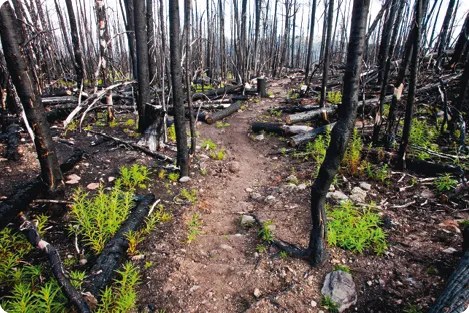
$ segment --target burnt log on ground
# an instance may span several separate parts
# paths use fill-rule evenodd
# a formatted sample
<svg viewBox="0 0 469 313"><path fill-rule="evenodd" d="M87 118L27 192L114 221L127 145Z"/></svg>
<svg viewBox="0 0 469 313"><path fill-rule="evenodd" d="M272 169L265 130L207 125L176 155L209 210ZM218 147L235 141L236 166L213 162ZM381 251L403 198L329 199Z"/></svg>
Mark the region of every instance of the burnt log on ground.
<svg viewBox="0 0 469 313"><path fill-rule="evenodd" d="M140 201L116 234L109 242L97 259L90 272L91 274L91 280L87 289L96 297L98 297L103 289L110 283L115 271L119 268L121 261L125 255L129 245L126 235L131 231L135 232L139 229L149 212L151 206L155 199L153 194L147 195Z"/></svg>
<svg viewBox="0 0 469 313"><path fill-rule="evenodd" d="M5 156L8 160L17 161L20 159L20 155L18 150L20 139L20 126L14 123L10 124L7 128L7 145L6 149Z"/></svg>
<svg viewBox="0 0 469 313"><path fill-rule="evenodd" d="M318 105L306 105L304 106L293 106L275 107L269 108L269 111L281 111L282 113L286 113L290 114L295 113L299 113L306 112L319 109L321 107Z"/></svg>
<svg viewBox="0 0 469 313"><path fill-rule="evenodd" d="M44 106L60 104L71 103L78 103L78 97L72 96L57 96L59 97L53 96L55 97L49 97L41 99Z"/></svg>
<svg viewBox="0 0 469 313"><path fill-rule="evenodd" d="M143 152L146 154L163 161L165 162L172 163L174 162L174 159L170 157L163 154L151 151L143 146L141 146L135 143L127 141L124 140L116 137L111 136L101 132L90 130L88 130L88 132L101 136L126 145L135 149Z"/></svg>
<svg viewBox="0 0 469 313"><path fill-rule="evenodd" d="M465 252L458 266L448 280L445 288L439 298L431 308L429 313L439 313L443 312L448 313L463 313L469 306L469 252Z"/></svg>
<svg viewBox="0 0 469 313"><path fill-rule="evenodd" d="M205 100L219 96L221 96L227 94L232 94L241 92L243 90L243 86L242 85L239 85L235 86L226 86L222 88L215 89L202 93L195 93L191 96L193 101L201 100Z"/></svg>
<svg viewBox="0 0 469 313"><path fill-rule="evenodd" d="M297 125L291 126L278 123L263 123L257 122L253 123L251 127L254 132L259 132L264 131L267 133L274 133L282 136L287 135L292 135L304 133L313 130L313 128L308 126L301 125Z"/></svg>
<svg viewBox="0 0 469 313"><path fill-rule="evenodd" d="M25 210L30 203L41 193L47 191L47 186L40 176L20 186L15 193L7 198L4 202L0 204L0 230L6 227L9 223L13 221L20 211ZM65 161L60 167L63 173L72 169L81 159L84 152L78 149L74 154Z"/></svg>
<svg viewBox="0 0 469 313"><path fill-rule="evenodd" d="M326 132L329 127L332 131L332 129L336 123L335 122L330 124L319 127L307 132L291 137L289 141L288 142L289 146L296 147L307 143L313 140L318 136Z"/></svg>
<svg viewBox="0 0 469 313"><path fill-rule="evenodd" d="M304 122L309 121L314 118L321 115L327 115L327 114L335 112L338 107L339 106L333 105L332 106L328 106L324 108L320 108L316 110L290 115L286 117L286 123L289 125L301 122Z"/></svg>
<svg viewBox="0 0 469 313"><path fill-rule="evenodd" d="M52 272L63 292L71 303L79 313L91 313L91 311L82 295L73 287L64 271L62 262L59 254L55 247L42 239L35 224L29 220L22 214L20 216L21 225L19 228L26 237L30 244L44 253L48 257Z"/></svg>
<svg viewBox="0 0 469 313"><path fill-rule="evenodd" d="M240 109L242 105L242 101L237 101L227 108L223 110L217 112L211 115L206 115L204 120L203 121L209 124L212 124L234 113Z"/></svg>

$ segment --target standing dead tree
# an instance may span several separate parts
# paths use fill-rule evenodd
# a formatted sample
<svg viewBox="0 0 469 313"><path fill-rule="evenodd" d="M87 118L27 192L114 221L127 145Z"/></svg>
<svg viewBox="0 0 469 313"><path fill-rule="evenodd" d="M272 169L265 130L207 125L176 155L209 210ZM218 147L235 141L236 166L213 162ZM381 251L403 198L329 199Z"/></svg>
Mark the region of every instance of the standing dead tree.
<svg viewBox="0 0 469 313"><path fill-rule="evenodd" d="M74 66L75 68L77 85L78 89L81 89L81 85L84 83L85 75L85 70L82 51L80 47L79 37L77 24L74 11L73 6L72 0L65 0L69 17L70 26L73 48L75 62L74 60Z"/></svg>
<svg viewBox="0 0 469 313"><path fill-rule="evenodd" d="M38 88L38 81L34 79L34 75L30 69L33 65L24 50L23 44L25 41L23 33L21 32L14 12L9 3L5 2L0 9L0 35L8 69L24 108L27 119L31 126L35 135L34 141L41 167L42 178L51 190L55 190L63 185L63 177L60 168L50 132L50 128L45 115L45 111L43 106Z"/></svg>

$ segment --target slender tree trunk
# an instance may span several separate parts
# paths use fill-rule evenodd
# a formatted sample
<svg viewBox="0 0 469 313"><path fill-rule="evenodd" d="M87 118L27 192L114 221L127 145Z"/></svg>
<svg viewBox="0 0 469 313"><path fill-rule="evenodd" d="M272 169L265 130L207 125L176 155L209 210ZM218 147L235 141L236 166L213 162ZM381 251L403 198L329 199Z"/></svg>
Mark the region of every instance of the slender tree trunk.
<svg viewBox="0 0 469 313"><path fill-rule="evenodd" d="M134 1L134 10L135 35L136 41L137 63L138 90L137 101L137 106L139 114L139 118L138 129L142 135L149 125L148 118L147 105L151 102L150 98L149 81L148 41L146 28L147 24L146 19L145 1Z"/></svg>
<svg viewBox="0 0 469 313"><path fill-rule="evenodd" d="M311 205L312 227L308 249L310 253L310 263L315 266L321 264L325 258L324 241L326 237L327 225L325 210L325 201L327 193L345 153L350 137L355 125L358 103L359 80L361 71L364 48L366 23L369 8L370 0L354 0L353 5L351 30L348 49L347 62L343 83L344 89L343 93L342 104L338 110L338 120L331 133L331 140L317 178L312 186L311 195Z"/></svg>
<svg viewBox="0 0 469 313"><path fill-rule="evenodd" d="M79 91L81 88L81 86L84 82L85 77L84 68L84 64L82 51L80 47L78 29L75 16L73 7L72 0L65 0L69 17L73 48L74 50L74 56L75 60L74 64L75 70L77 77L77 84Z"/></svg>
<svg viewBox="0 0 469 313"><path fill-rule="evenodd" d="M147 10L146 14L147 18L147 35L149 55L149 75L150 83L155 83L156 81L157 64L156 61L156 49L155 32L154 25L155 23L153 15L153 0L147 0Z"/></svg>
<svg viewBox="0 0 469 313"><path fill-rule="evenodd" d="M305 79L306 84L309 85L309 73L311 65L312 54L314 38L315 17L316 13L317 0L313 0L312 2L310 26L309 42L308 47L307 58L306 62Z"/></svg>
<svg viewBox="0 0 469 313"><path fill-rule="evenodd" d="M24 41L23 33L19 31L19 26L17 22L16 17L9 3L5 2L0 9L0 33L2 45L4 51L8 69L24 108L28 121L32 126L35 136L34 142L36 147L41 168L42 178L52 191L63 185L63 177L60 168L50 132L50 128L45 116L45 113L37 86L37 81L33 80L33 75L26 59L26 55L19 40Z"/></svg>
<svg viewBox="0 0 469 313"><path fill-rule="evenodd" d="M446 42L447 33L453 13L453 9L456 1L454 0L449 0L448 6L440 35L438 47L438 51L436 67L438 68L441 64L442 57Z"/></svg>
<svg viewBox="0 0 469 313"><path fill-rule="evenodd" d="M459 112L463 111L468 112L469 110L469 53L466 57L465 68L460 83L459 95L457 99L456 98L456 103L455 105Z"/></svg>
<svg viewBox="0 0 469 313"><path fill-rule="evenodd" d="M130 58L132 63L132 75L134 79L137 79L137 62L136 58L135 35L135 25L134 0L124 0L126 10L127 24L126 22L127 39L128 41Z"/></svg>
<svg viewBox="0 0 469 313"><path fill-rule="evenodd" d="M290 67L294 68L294 60L295 42L295 32L296 28L297 6L297 1L295 0L294 4L293 5L293 19L292 30L291 47L291 53L290 57L291 57L290 63Z"/></svg>
<svg viewBox="0 0 469 313"><path fill-rule="evenodd" d="M196 150L196 133L194 117L192 105L191 85L190 70L190 59L192 55L190 46L191 38L190 34L191 22L190 15L191 17L191 0L184 0L184 12L186 41L185 74L186 87L189 116L190 127L191 135L191 155L194 155Z"/></svg>
<svg viewBox="0 0 469 313"><path fill-rule="evenodd" d="M409 142L410 134L412 123L415 97L415 93L417 82L418 60L420 49L421 30L422 6L422 0L417 0L416 7L415 16L413 44L411 64L410 72L411 71L410 77L409 88L404 125L400 148L399 149L399 161L402 168L406 167L405 165L406 153Z"/></svg>
<svg viewBox="0 0 469 313"><path fill-rule="evenodd" d="M329 68L330 50L332 31L332 25L334 9L334 0L329 0L328 15L327 32L327 36L325 44L324 61L323 76L321 92L320 107L324 107L327 93L326 91L328 78Z"/></svg>
<svg viewBox="0 0 469 313"><path fill-rule="evenodd" d="M224 17L223 4L223 0L219 0L218 5L219 5L219 9L220 39L220 47L221 77L222 82L226 79L227 75L226 55L225 40L225 24Z"/></svg>
<svg viewBox="0 0 469 313"><path fill-rule="evenodd" d="M463 56L464 52L467 48L469 41L469 12L466 16L465 21L462 28L454 49L454 52L453 57L451 61L452 67L453 67L460 61L462 56Z"/></svg>
<svg viewBox="0 0 469 313"><path fill-rule="evenodd" d="M259 43L260 29L261 9L261 0L255 0L255 19L256 17L255 26L255 33L254 54L254 67L255 75L259 77Z"/></svg>
<svg viewBox="0 0 469 313"><path fill-rule="evenodd" d="M173 99L173 103L175 114L174 119L175 123L177 146L177 164L180 169L181 176L188 176L188 157L187 138L185 122L185 116L183 98L182 82L181 63L181 53L179 36L180 32L179 11L179 5L178 1L169 1L169 13L170 35L170 56Z"/></svg>

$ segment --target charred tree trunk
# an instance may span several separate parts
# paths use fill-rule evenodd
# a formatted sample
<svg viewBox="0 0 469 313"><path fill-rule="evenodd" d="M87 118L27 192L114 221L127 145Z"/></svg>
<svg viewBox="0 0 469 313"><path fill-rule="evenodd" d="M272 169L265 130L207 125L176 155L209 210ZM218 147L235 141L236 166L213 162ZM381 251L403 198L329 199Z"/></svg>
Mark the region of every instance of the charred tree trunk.
<svg viewBox="0 0 469 313"><path fill-rule="evenodd" d="M409 88L406 111L403 131L400 148L399 149L399 166L405 169L405 164L406 152L409 141L410 134L412 123L413 113L414 107L415 93L417 82L418 61L420 49L421 28L422 10L422 0L417 0L416 5L415 15L413 44L411 66L411 73L410 77Z"/></svg>
<svg viewBox="0 0 469 313"><path fill-rule="evenodd" d="M186 45L186 50L185 65L186 69L185 74L186 87L188 107L189 112L192 112L193 112L192 105L191 84L190 73L190 59L192 55L192 51L190 43L191 41L190 31L191 23L191 0L184 0L184 15L185 23ZM191 155L194 155L196 150L196 132L194 116L193 113L189 114L189 119L191 138Z"/></svg>
<svg viewBox="0 0 469 313"><path fill-rule="evenodd" d="M223 81L226 79L227 73L226 74L227 69L226 62L225 41L225 27L223 5L223 0L219 0L218 5L219 3L219 13L220 35L220 54L221 80Z"/></svg>
<svg viewBox="0 0 469 313"><path fill-rule="evenodd" d="M77 79L77 86L80 91L81 86L84 82L85 77L84 68L85 70L82 51L80 47L78 29L74 11L73 7L72 0L65 0L69 17L71 34L75 60L74 64L75 70L77 76L76 81Z"/></svg>
<svg viewBox="0 0 469 313"><path fill-rule="evenodd" d="M172 99L175 112L175 125L177 145L177 164L180 169L181 177L188 176L188 157L187 138L185 122L185 116L183 98L181 64L181 53L179 36L180 32L179 9L179 5L178 1L169 1L170 43L170 57L172 88L173 95Z"/></svg>
<svg viewBox="0 0 469 313"><path fill-rule="evenodd" d="M148 46L147 39L145 1L135 1L134 6L135 14L134 18L136 43L137 61L138 92L137 101L137 105L139 116L138 131L143 134L149 125L148 122L147 105L151 102L150 97L149 83L148 52Z"/></svg>
<svg viewBox="0 0 469 313"><path fill-rule="evenodd" d="M132 70L133 78L136 79L137 77L137 66L135 40L135 21L134 4L134 0L124 0L126 10L126 14L127 20L126 27L128 43L129 45L130 57L132 64Z"/></svg>
<svg viewBox="0 0 469 313"><path fill-rule="evenodd" d="M450 0L448 4L448 6L440 35L438 47L438 51L436 67L438 68L440 66L444 48L445 48L448 30L452 17L453 13L453 9L455 5L456 0Z"/></svg>
<svg viewBox="0 0 469 313"><path fill-rule="evenodd" d="M309 73L311 65L312 53L314 38L314 34L315 20L316 10L317 0L313 0L311 11L312 9L311 15L310 26L310 30L308 48L306 64L305 75L305 81L308 86L309 84Z"/></svg>
<svg viewBox="0 0 469 313"><path fill-rule="evenodd" d="M466 58L466 62L464 71L460 83L459 95L456 101L456 107L460 112L463 111L468 112L469 110L469 53Z"/></svg>
<svg viewBox="0 0 469 313"><path fill-rule="evenodd" d="M321 91L320 106L324 108L327 93L326 91L327 85L329 68L330 50L332 31L332 25L334 9L334 0L329 0L328 10L327 25L327 35L325 45L324 55L324 59L323 66L324 64L323 73L322 86Z"/></svg>
<svg viewBox="0 0 469 313"><path fill-rule="evenodd" d="M60 168L50 132L50 128L47 122L44 109L37 87L37 81L33 81L33 75L26 59L26 54L21 47L19 40L24 42L24 38L19 29L15 15L9 3L8 1L0 7L0 32L3 50L4 51L8 69L19 96L23 104L24 110L28 121L32 126L35 136L34 141L38 155L43 179L50 189L54 190L63 185L63 177Z"/></svg>
<svg viewBox="0 0 469 313"><path fill-rule="evenodd" d="M156 56L156 47L155 34L154 23L155 25L153 14L153 0L147 0L146 16L147 28L148 51L148 55L149 63L148 61L149 73L149 81L152 86L156 80L157 65Z"/></svg>
<svg viewBox="0 0 469 313"><path fill-rule="evenodd" d="M260 29L261 9L261 0L255 0L255 19L256 17L255 26L255 32L254 53L254 71L256 76L259 76L259 43Z"/></svg>
<svg viewBox="0 0 469 313"><path fill-rule="evenodd" d="M467 50L469 39L469 13L468 13L465 20L464 24L462 28L456 44L455 47L453 57L451 61L452 67L454 67L461 59L464 54L464 51Z"/></svg>
<svg viewBox="0 0 469 313"><path fill-rule="evenodd" d="M311 205L312 227L308 249L310 263L316 266L321 264L325 258L324 243L327 230L325 208L325 202L326 194L331 184L345 153L350 136L354 128L358 105L358 95L360 74L362 65L362 59L364 50L365 32L370 0L354 0L353 5L351 30L347 58L347 63L343 83L344 88L342 104L339 108L338 113L338 120L334 128L331 133L331 139L330 144L327 150L325 159L321 166L318 176L312 187L311 194Z"/></svg>

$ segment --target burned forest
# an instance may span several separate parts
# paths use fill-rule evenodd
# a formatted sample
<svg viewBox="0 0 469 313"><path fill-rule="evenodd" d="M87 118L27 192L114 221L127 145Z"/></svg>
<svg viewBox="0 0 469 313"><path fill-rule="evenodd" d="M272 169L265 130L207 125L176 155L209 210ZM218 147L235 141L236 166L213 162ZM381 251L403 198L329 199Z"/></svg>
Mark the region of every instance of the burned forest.
<svg viewBox="0 0 469 313"><path fill-rule="evenodd" d="M0 2L0 312L13 313L229 312L266 313L279 312L458 313L469 312L469 144L467 125L469 118L469 2L462 0L11 0Z"/></svg>

